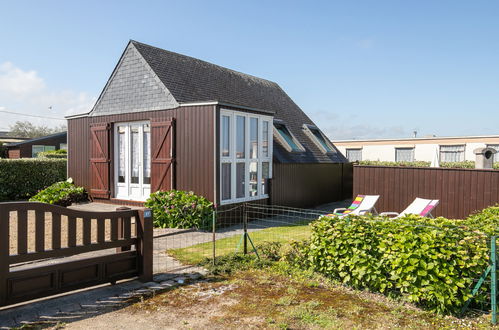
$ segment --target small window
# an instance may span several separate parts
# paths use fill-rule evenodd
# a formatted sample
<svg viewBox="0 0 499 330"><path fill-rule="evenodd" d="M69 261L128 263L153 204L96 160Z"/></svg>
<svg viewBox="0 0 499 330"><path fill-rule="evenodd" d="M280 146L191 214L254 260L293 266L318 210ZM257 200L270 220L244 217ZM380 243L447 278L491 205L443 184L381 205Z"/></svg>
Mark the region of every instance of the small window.
<svg viewBox="0 0 499 330"><path fill-rule="evenodd" d="M499 145L497 144L487 144L488 149L489 148L492 148L496 150L496 154L493 155L493 160L494 162L498 162L499 160Z"/></svg>
<svg viewBox="0 0 499 330"><path fill-rule="evenodd" d="M63 150L67 150L67 144L65 143L61 143L59 147L59 149Z"/></svg>
<svg viewBox="0 0 499 330"><path fill-rule="evenodd" d="M317 146L323 153L330 153L334 152L334 148L328 140L317 127L305 124L304 123L303 128L305 132L309 137Z"/></svg>
<svg viewBox="0 0 499 330"><path fill-rule="evenodd" d="M464 159L465 145L443 145L441 146L440 147L440 162L459 162L464 161Z"/></svg>
<svg viewBox="0 0 499 330"><path fill-rule="evenodd" d="M47 151L51 151L56 150L56 147L54 146L35 145L34 145L32 147L32 157L35 158L37 157L38 153Z"/></svg>
<svg viewBox="0 0 499 330"><path fill-rule="evenodd" d="M362 149L358 148L356 149L346 149L346 158L347 158L349 162L361 161L362 159Z"/></svg>
<svg viewBox="0 0 499 330"><path fill-rule="evenodd" d="M274 123L274 125L276 132L276 136L281 144L290 152L301 152L306 150L303 147L285 125L281 123Z"/></svg>
<svg viewBox="0 0 499 330"><path fill-rule="evenodd" d="M414 160L414 148L396 148L395 151L395 161L398 162L404 161L407 162L413 162Z"/></svg>

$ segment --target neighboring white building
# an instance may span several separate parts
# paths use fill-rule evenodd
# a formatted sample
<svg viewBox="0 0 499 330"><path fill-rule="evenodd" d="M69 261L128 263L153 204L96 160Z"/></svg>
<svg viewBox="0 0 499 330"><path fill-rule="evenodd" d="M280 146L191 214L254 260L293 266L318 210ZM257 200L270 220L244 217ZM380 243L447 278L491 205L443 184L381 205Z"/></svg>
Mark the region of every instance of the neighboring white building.
<svg viewBox="0 0 499 330"><path fill-rule="evenodd" d="M334 145L346 156L349 161L367 160L378 161L426 161L431 162L437 153L440 162L475 161L476 157L473 151L478 148L491 147L499 151L499 135L491 135L489 136L473 136L451 137L430 137L399 139L381 139L359 140L341 140L333 141ZM499 161L499 156L496 155L495 161Z"/></svg>

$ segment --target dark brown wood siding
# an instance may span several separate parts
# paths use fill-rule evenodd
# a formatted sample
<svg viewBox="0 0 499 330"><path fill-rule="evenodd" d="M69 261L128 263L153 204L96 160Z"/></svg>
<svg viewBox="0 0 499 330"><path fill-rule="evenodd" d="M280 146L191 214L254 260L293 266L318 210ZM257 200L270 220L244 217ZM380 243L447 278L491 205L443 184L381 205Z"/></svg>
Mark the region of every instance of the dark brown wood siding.
<svg viewBox="0 0 499 330"><path fill-rule="evenodd" d="M174 118L176 122L175 148L176 152L175 166L176 170L175 178L176 184L176 189L193 191L197 194L204 196L213 202L215 198L214 176L215 172L214 145L214 106L190 106L170 110L152 111L104 116L75 118L68 120L68 150L69 154L68 167L68 175L74 179L75 183L90 189L90 162L89 158L90 134L90 125L97 123L111 123L141 121L166 121ZM111 169L114 169L114 160L111 156ZM115 184L111 182L111 188ZM111 146L114 140L111 139Z"/></svg>
<svg viewBox="0 0 499 330"><path fill-rule="evenodd" d="M271 204L276 205L299 207L311 207L330 202L351 198L351 187L349 183L352 168L351 164L335 163L292 164L287 163L285 164L273 162L273 176L271 188Z"/></svg>
<svg viewBox="0 0 499 330"><path fill-rule="evenodd" d="M378 212L392 211L399 212L406 208L416 197L441 200L432 215L461 219L466 217L473 212L495 204L499 202L499 171L494 170L432 168L394 167L361 166L354 166L354 176L353 185L354 195L361 194L379 194L380 198L376 206Z"/></svg>

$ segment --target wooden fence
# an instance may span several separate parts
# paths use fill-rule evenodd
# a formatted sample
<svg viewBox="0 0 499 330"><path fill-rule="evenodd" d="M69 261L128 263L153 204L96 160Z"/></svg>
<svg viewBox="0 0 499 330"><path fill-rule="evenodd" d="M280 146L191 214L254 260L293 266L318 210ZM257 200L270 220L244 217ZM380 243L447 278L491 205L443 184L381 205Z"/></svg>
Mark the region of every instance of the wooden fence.
<svg viewBox="0 0 499 330"><path fill-rule="evenodd" d="M148 281L152 279L153 235L151 210L124 209L114 212L85 212L37 202L14 202L12 203L0 203L0 306L3 306L108 282L114 283L118 280L138 276L141 280ZM85 256L80 254L98 251L105 252Z"/></svg>
<svg viewBox="0 0 499 330"><path fill-rule="evenodd" d="M397 167L376 166L354 166L353 177L353 195L362 194L379 194L380 198L376 206L377 212L392 211L401 212L417 197L432 199L439 199L440 203L432 213L435 216L443 216L449 218L463 219L473 212L495 204L499 202L499 171L494 170L436 168Z"/></svg>

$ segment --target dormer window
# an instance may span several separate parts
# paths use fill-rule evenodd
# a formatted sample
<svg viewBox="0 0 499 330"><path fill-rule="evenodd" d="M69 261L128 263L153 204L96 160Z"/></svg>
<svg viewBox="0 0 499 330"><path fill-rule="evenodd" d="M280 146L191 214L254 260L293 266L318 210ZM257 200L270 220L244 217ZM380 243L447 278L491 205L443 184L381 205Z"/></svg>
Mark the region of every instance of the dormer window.
<svg viewBox="0 0 499 330"><path fill-rule="evenodd" d="M335 151L332 145L321 131L315 126L304 124L303 127L304 131L309 137L323 153L331 153L335 152Z"/></svg>
<svg viewBox="0 0 499 330"><path fill-rule="evenodd" d="M274 134L276 138L285 149L289 152L301 152L305 151L304 147L300 143L295 137L289 130L284 123L274 121L275 134Z"/></svg>

